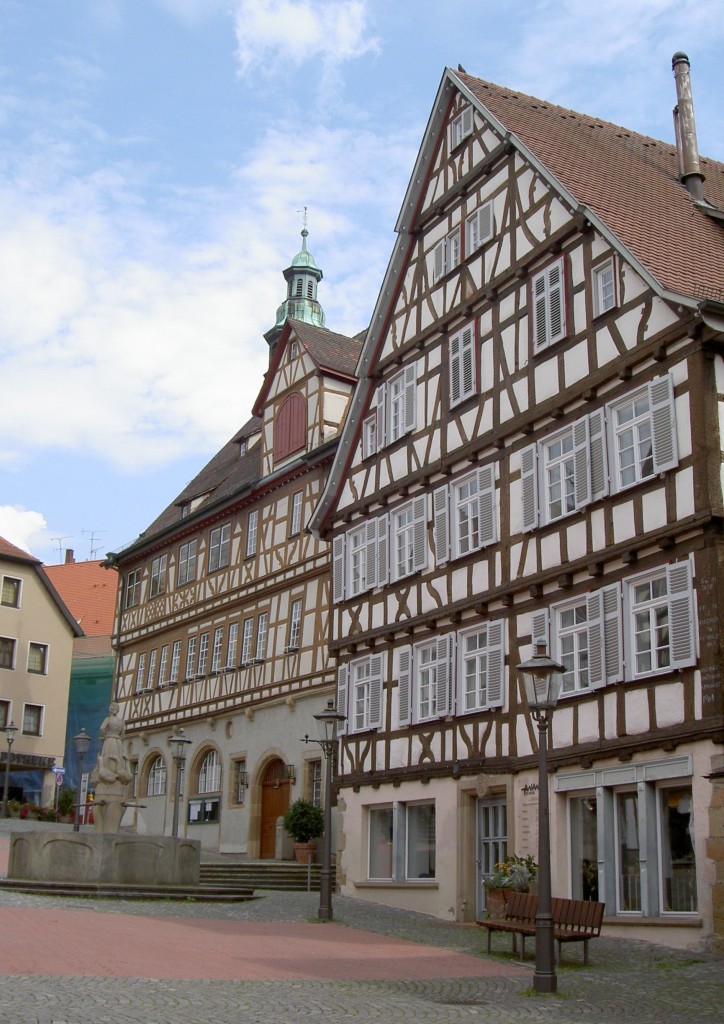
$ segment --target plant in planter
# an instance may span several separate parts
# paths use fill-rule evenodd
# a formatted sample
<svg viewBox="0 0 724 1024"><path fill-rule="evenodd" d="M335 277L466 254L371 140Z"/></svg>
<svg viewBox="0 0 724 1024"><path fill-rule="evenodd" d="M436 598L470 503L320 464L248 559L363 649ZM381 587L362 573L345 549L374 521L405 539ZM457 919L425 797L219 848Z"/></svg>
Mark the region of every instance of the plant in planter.
<svg viewBox="0 0 724 1024"><path fill-rule="evenodd" d="M295 842L295 855L298 862L303 863L313 860L316 850L316 841L324 832L324 816L321 809L309 801L300 798L293 802L283 816L283 824L286 831Z"/></svg>
<svg viewBox="0 0 724 1024"><path fill-rule="evenodd" d="M503 861L495 864L493 872L483 880L486 891L486 909L491 917L503 916L505 905L504 890L523 892L528 892L531 883L537 876L538 867L532 856L521 857L514 855L510 855Z"/></svg>
<svg viewBox="0 0 724 1024"><path fill-rule="evenodd" d="M58 814L61 820L68 820L72 812L75 805L75 798L76 794L73 788L64 786L60 790L58 796Z"/></svg>

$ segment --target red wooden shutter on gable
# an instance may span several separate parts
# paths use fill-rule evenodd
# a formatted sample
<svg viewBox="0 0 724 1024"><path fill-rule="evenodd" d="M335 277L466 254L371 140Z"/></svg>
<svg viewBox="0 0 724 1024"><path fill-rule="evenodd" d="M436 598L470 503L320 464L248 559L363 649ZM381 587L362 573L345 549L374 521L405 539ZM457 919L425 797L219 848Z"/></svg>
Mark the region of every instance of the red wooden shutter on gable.
<svg viewBox="0 0 724 1024"><path fill-rule="evenodd" d="M276 416L274 431L274 460L278 461L305 447L307 430L306 417L306 405L301 395L297 393L292 393L282 403Z"/></svg>

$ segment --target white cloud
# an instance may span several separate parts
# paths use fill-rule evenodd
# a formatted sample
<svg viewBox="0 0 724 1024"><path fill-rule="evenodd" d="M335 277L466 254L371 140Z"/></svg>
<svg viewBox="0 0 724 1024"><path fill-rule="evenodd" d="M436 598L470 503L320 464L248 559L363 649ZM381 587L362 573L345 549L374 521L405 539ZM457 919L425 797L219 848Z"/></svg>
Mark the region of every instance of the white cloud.
<svg viewBox="0 0 724 1024"><path fill-rule="evenodd" d="M243 75L259 69L269 74L290 64L298 66L306 62L323 63L323 72L378 48L378 40L369 34L367 27L368 14L366 0L236 0L234 14L240 70Z"/></svg>
<svg viewBox="0 0 724 1024"><path fill-rule="evenodd" d="M34 544L43 544L47 541L46 521L41 513L25 509L21 506L7 505L0 505L0 536L16 546L30 553Z"/></svg>

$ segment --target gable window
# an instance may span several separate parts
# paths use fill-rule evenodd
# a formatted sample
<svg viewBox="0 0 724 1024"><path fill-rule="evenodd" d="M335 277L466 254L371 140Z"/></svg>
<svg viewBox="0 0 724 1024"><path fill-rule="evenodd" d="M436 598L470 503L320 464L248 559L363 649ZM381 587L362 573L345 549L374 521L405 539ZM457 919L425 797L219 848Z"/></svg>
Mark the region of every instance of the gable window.
<svg viewBox="0 0 724 1024"><path fill-rule="evenodd" d="M158 756L153 761L150 766L148 774L146 795L149 797L156 796L163 796L166 792L167 769L162 757Z"/></svg>
<svg viewBox="0 0 724 1024"><path fill-rule="evenodd" d="M146 652L141 652L138 656L135 690L137 692L144 692L146 681L145 671L146 661Z"/></svg>
<svg viewBox="0 0 724 1024"><path fill-rule="evenodd" d="M254 619L251 617L244 620L242 634L241 666L246 666L250 664L254 623Z"/></svg>
<svg viewBox="0 0 724 1024"><path fill-rule="evenodd" d="M350 596L356 596L368 588L367 575L368 546L367 540L368 532L368 523L350 532L348 537L349 567L348 571L349 591Z"/></svg>
<svg viewBox="0 0 724 1024"><path fill-rule="evenodd" d="M175 640L173 646L171 660L171 667L169 677L169 682L178 682L179 673L181 650L182 643L181 640Z"/></svg>
<svg viewBox="0 0 724 1024"><path fill-rule="evenodd" d="M21 579L8 576L4 576L2 580L2 586L0 598L0 604L7 607L16 608L20 608L20 599L22 582Z"/></svg>
<svg viewBox="0 0 724 1024"><path fill-rule="evenodd" d="M291 536L298 535L301 531L303 492L299 491L292 496L292 501L290 522L289 535Z"/></svg>
<svg viewBox="0 0 724 1024"><path fill-rule="evenodd" d="M473 325L469 325L451 336L449 342L449 368L450 404L452 408L475 394L477 382L475 351L475 331Z"/></svg>
<svg viewBox="0 0 724 1024"><path fill-rule="evenodd" d="M452 150L473 132L473 109L471 105L467 105L461 111L451 122L450 133L450 146Z"/></svg>
<svg viewBox="0 0 724 1024"><path fill-rule="evenodd" d="M301 599L296 599L291 603L288 639L288 644L285 652L292 652L298 650L300 644L302 601Z"/></svg>
<svg viewBox="0 0 724 1024"><path fill-rule="evenodd" d="M667 374L651 381L628 398L609 407L609 424L611 433L613 462L613 475L617 490L624 489L676 466L678 461L673 384L671 376Z"/></svg>
<svg viewBox="0 0 724 1024"><path fill-rule="evenodd" d="M538 352L565 337L567 332L566 316L565 261L562 256L553 263L532 277L531 286L534 351Z"/></svg>
<svg viewBox="0 0 724 1024"><path fill-rule="evenodd" d="M378 418L376 412L364 419L362 431L362 448L363 458L367 458L373 455L377 452L377 424Z"/></svg>
<svg viewBox="0 0 724 1024"><path fill-rule="evenodd" d="M408 366L389 381L388 390L387 442L392 443L414 428L416 421L416 368L413 364Z"/></svg>
<svg viewBox="0 0 724 1024"><path fill-rule="evenodd" d="M460 713L486 710L504 705L504 622L500 620L487 623L483 626L461 632L459 640L459 654L460 660L458 709Z"/></svg>
<svg viewBox="0 0 724 1024"><path fill-rule="evenodd" d="M487 465L464 477L440 488L433 492L434 529L436 556L436 564L442 564L450 558L462 557L494 542L497 538L497 503L495 483L495 465Z"/></svg>
<svg viewBox="0 0 724 1024"><path fill-rule="evenodd" d="M166 583L166 573L167 555L163 554L152 560L149 590L149 597L152 598L165 593Z"/></svg>
<svg viewBox="0 0 724 1024"><path fill-rule="evenodd" d="M161 653L159 669L159 678L158 683L159 687L167 685L166 671L168 666L168 645L163 645L161 649Z"/></svg>
<svg viewBox="0 0 724 1024"><path fill-rule="evenodd" d="M209 641L209 633L205 631L200 637L197 674L200 676L204 676L206 674L208 657Z"/></svg>
<svg viewBox="0 0 724 1024"><path fill-rule="evenodd" d="M635 577L627 582L624 590L630 654L634 677L645 676L695 664L694 605L690 562L686 561L668 565L653 573Z"/></svg>
<svg viewBox="0 0 724 1024"><path fill-rule="evenodd" d="M186 655L186 679L188 680L192 679L195 673L197 642L197 638L194 634L193 636L189 636Z"/></svg>
<svg viewBox="0 0 724 1024"><path fill-rule="evenodd" d="M258 510L254 509L248 513L247 522L246 549L245 548L246 558L256 554L258 523Z"/></svg>
<svg viewBox="0 0 724 1024"><path fill-rule="evenodd" d="M238 622L232 622L229 627L227 646L226 669L235 668L238 640Z"/></svg>
<svg viewBox="0 0 724 1024"><path fill-rule="evenodd" d="M417 571L425 570L427 561L426 534L427 523L426 510L427 503L426 496L420 495L391 513L391 524L393 552L393 576L396 581Z"/></svg>
<svg viewBox="0 0 724 1024"><path fill-rule="evenodd" d="M593 288L593 302L594 316L598 317L617 305L617 296L614 258L612 257L595 267L592 272Z"/></svg>
<svg viewBox="0 0 724 1024"><path fill-rule="evenodd" d="M307 407L303 397L297 391L285 397L276 414L274 422L274 460L278 461L306 447L307 435Z"/></svg>
<svg viewBox="0 0 724 1024"><path fill-rule="evenodd" d="M0 637L0 668L9 669L14 669L15 665L16 641L14 638Z"/></svg>
<svg viewBox="0 0 724 1024"><path fill-rule="evenodd" d="M432 251L433 271L433 282L437 281L458 267L461 261L461 234L459 226L451 232L443 239L435 245Z"/></svg>
<svg viewBox="0 0 724 1024"><path fill-rule="evenodd" d="M43 706L32 704L25 704L23 708L22 735L42 736L43 710Z"/></svg>
<svg viewBox="0 0 724 1024"><path fill-rule="evenodd" d="M181 545L179 549L177 580L177 585L183 585L195 579L196 573L196 556L197 540L193 539Z"/></svg>
<svg viewBox="0 0 724 1024"><path fill-rule="evenodd" d="M129 570L126 580L125 601L125 608L129 608L138 605L140 600L141 586L141 569Z"/></svg>
<svg viewBox="0 0 724 1024"><path fill-rule="evenodd" d="M216 627L214 635L211 664L211 670L212 674L218 673L221 668L221 659L223 640L223 627Z"/></svg>
<svg viewBox="0 0 724 1024"><path fill-rule="evenodd" d="M381 727L382 683L383 657L379 654L373 654L338 667L337 680L337 709L347 717L345 723L341 723L339 732L358 732Z"/></svg>
<svg viewBox="0 0 724 1024"><path fill-rule="evenodd" d="M261 662L265 660L266 656L266 652L268 631L268 612L261 612L258 617L257 622L257 634L255 658L256 662Z"/></svg>
<svg viewBox="0 0 724 1024"><path fill-rule="evenodd" d="M228 565L230 557L230 523L226 523L221 526L210 530L209 547L208 572L212 572Z"/></svg>
<svg viewBox="0 0 724 1024"><path fill-rule="evenodd" d="M466 253L470 254L487 242L494 236L494 210L492 201L488 201L476 209L466 220Z"/></svg>

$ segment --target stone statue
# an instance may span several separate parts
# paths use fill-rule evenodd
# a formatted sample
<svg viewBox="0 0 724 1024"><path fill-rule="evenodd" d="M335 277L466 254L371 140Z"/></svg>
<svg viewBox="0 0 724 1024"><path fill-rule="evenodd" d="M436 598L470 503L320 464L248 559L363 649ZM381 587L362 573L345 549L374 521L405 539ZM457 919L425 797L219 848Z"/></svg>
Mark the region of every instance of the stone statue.
<svg viewBox="0 0 724 1024"><path fill-rule="evenodd" d="M118 703L112 702L100 730L102 745L91 779L95 787L94 818L96 831L103 833L118 833L125 808L125 790L132 777L128 767L124 751L123 741L125 726Z"/></svg>

